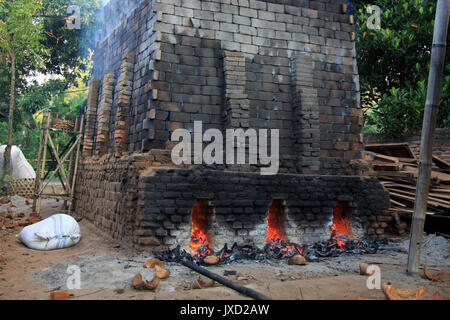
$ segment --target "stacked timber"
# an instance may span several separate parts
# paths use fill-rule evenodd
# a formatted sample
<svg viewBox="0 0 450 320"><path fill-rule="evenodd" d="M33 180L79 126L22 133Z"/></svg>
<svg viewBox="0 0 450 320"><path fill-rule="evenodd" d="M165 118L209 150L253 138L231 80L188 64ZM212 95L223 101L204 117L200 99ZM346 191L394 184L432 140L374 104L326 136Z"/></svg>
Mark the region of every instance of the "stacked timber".
<svg viewBox="0 0 450 320"><path fill-rule="evenodd" d="M408 144L378 144L376 145L367 145L365 153L366 159L371 161L373 170L370 174L376 176L384 187L390 194L390 198L391 206L389 210L401 227L398 229L404 230L407 226L401 222L401 218L410 218L414 211L414 205L416 194L416 189L418 174L418 160L416 156L412 151ZM446 155L433 155L433 163L427 210L427 216L432 216L438 218L450 218L450 156Z"/></svg>

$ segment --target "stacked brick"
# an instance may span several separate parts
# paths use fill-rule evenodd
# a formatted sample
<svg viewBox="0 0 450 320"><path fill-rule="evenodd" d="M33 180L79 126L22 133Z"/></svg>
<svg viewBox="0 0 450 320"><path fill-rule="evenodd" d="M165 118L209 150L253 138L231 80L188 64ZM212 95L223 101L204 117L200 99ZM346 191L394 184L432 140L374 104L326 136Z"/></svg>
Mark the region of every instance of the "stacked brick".
<svg viewBox="0 0 450 320"><path fill-rule="evenodd" d="M310 55L300 54L294 57L292 61L292 81L295 99L295 107L294 111L296 124L296 143L298 146L298 151L299 171L303 173L318 173L320 168L320 131L319 110L317 89L313 87L313 62Z"/></svg>
<svg viewBox="0 0 450 320"><path fill-rule="evenodd" d="M115 130L114 134L115 148L115 152L124 152L128 150L127 146L130 122L130 105L132 93L134 64L135 59L134 55L128 54L123 57L118 83L118 107L115 119Z"/></svg>
<svg viewBox="0 0 450 320"><path fill-rule="evenodd" d="M342 1L256 1L220 0L209 1L187 0L142 0L137 6L118 28L97 48L99 53L94 68L94 75L101 70L120 70L120 56L135 52L136 58L130 113L128 151L148 151L155 148L164 148L170 139L171 132L179 128L193 129L193 121L203 121L204 129L215 128L223 130L228 127L229 117L222 118L231 105L224 103L247 95L237 113L242 115L240 121L247 127L258 129L280 129L281 172L298 173L319 172L323 174L344 174L349 161L359 157L362 147L358 76L355 57L353 16L342 11ZM298 55L309 56L311 61L308 80L312 83L311 91L316 91L318 98L313 117L303 126L306 137L299 137L299 127L298 110L297 92L290 61ZM245 60L245 85L234 93L235 98L230 97L231 91L225 88L227 73L225 69L226 52L233 52ZM298 155L300 139L305 157L300 165ZM317 107L320 121L320 139L317 143ZM114 96L113 116L117 115L118 98ZM117 9L116 1L110 1L111 12ZM109 139L114 140L114 132L109 132ZM114 121L108 130L116 130ZM247 99L250 107L246 111Z"/></svg>
<svg viewBox="0 0 450 320"><path fill-rule="evenodd" d="M347 203L355 232L380 236L387 230L391 218L385 214L389 204L388 194L376 179L345 176L349 161L359 158L362 147L361 114L353 16L342 11L344 1L320 0L204 0L129 0L121 7L121 0L111 0L105 9L105 16L118 16L121 24L97 43L94 61L94 78L103 80L99 95L95 99L95 82L91 82L84 155L98 155L85 158L81 164L76 193L76 211L116 237L139 246L169 246L180 244L185 247L190 238L192 208L198 199L209 198L215 209L214 228L217 247L235 241L263 244L265 237L267 210L273 199L285 199L287 211L287 234L293 242L310 242L327 238L333 206L340 200ZM202 121L204 130L212 128L224 131L229 128L278 129L280 134L280 175L268 176L250 173L255 166L211 166L201 165L188 169L174 168L170 155L170 134L180 127L194 132L194 121ZM311 176L316 173L336 176Z"/></svg>
<svg viewBox="0 0 450 320"><path fill-rule="evenodd" d="M77 214L90 220L97 227L102 230L106 231L115 238L131 242L132 238L134 218L133 210L135 197L133 190L136 184L135 181L137 179L134 161L126 157L116 158L109 154L101 159L95 158L91 158L83 161L80 166L80 172L77 179L75 198L75 209Z"/></svg>
<svg viewBox="0 0 450 320"><path fill-rule="evenodd" d="M148 154L138 153L129 154L125 153L120 157L111 154L100 157L92 157L85 159L81 162L75 190L75 212L93 222L95 226L111 235L116 239L136 245L149 245L149 239L145 239L140 228L142 223L137 214L140 175L151 167L173 167L169 152L162 150L154 150Z"/></svg>
<svg viewBox="0 0 450 320"><path fill-rule="evenodd" d="M99 81L93 78L89 83L89 89L87 105L86 114L86 121L84 137L83 150L83 156L87 157L92 155L93 146L94 144L93 139L95 130L97 109L98 101L99 85Z"/></svg>
<svg viewBox="0 0 450 320"><path fill-rule="evenodd" d="M225 113L226 117L225 124L226 128L249 128L249 115L250 103L245 90L246 82L245 58L243 53L239 52L224 51L224 58L225 96L226 100L225 105L226 110Z"/></svg>
<svg viewBox="0 0 450 320"><path fill-rule="evenodd" d="M105 73L103 79L101 99L97 116L97 128L96 151L96 155L101 155L107 152L109 132L110 127L111 115L111 110L113 106L113 97L115 78L115 71L109 71Z"/></svg>
<svg viewBox="0 0 450 320"><path fill-rule="evenodd" d="M128 149L130 152L137 151L145 152L163 146L153 144L155 133L156 110L152 103L157 94L158 90L152 86L152 81L160 79L158 75L159 71L152 67L158 55L159 47L153 26L157 18L156 14L153 11L153 1L144 1L140 3L137 13L129 18L132 20L128 23L133 25L136 30L136 61L134 70L134 74L131 117L131 124L129 130L129 140Z"/></svg>

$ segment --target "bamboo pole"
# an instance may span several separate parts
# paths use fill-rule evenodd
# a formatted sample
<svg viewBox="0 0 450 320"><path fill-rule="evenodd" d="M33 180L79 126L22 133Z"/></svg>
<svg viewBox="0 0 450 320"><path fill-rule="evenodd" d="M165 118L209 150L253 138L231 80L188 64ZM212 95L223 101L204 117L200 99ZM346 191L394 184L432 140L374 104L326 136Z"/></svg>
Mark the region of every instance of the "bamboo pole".
<svg viewBox="0 0 450 320"><path fill-rule="evenodd" d="M35 186L35 196L33 200L32 211L36 212L37 207L38 195L40 189L41 173L41 159L43 150L44 130L45 125L46 121L46 113L44 112L41 131L40 142L38 153L38 156L36 160L37 163L36 166L37 173L36 171Z"/></svg>
<svg viewBox="0 0 450 320"><path fill-rule="evenodd" d="M40 176L35 178L39 179L39 186L41 186L41 182L44 176L45 172L46 160L47 150L48 138L49 130L51 119L51 115L50 111L46 110L45 112L44 110L43 122L43 126L42 130L44 131L44 142L43 149L42 162L42 166L40 170ZM42 200L39 194L38 196L37 211L38 215L40 214L41 204ZM44 120L45 122L45 128L44 125Z"/></svg>
<svg viewBox="0 0 450 320"><path fill-rule="evenodd" d="M438 111L442 86L443 71L446 51L446 43L449 15L450 0L438 0L436 12L431 60L431 65L429 73L428 88L421 139L419 169L414 210L412 220L407 268L407 273L413 275L418 275L419 270L423 233L429 192L432 163L432 146Z"/></svg>
<svg viewBox="0 0 450 320"><path fill-rule="evenodd" d="M60 170L60 165L57 166L57 167L51 174L44 186L45 187L42 187L39 193L40 195L43 191L53 178L57 171ZM81 138L81 136L79 136L76 141L71 147L64 157L61 163L64 163L67 159L67 158L74 149L76 146L76 144L80 142Z"/></svg>
<svg viewBox="0 0 450 320"><path fill-rule="evenodd" d="M68 172L69 174L68 185L72 185L73 173L73 164L74 158L73 153L72 153L69 160L69 168ZM77 130L78 127L79 117L78 115L76 118L74 129L74 133L77 134L76 130ZM67 204L67 201L64 201L64 208L68 210L69 214L70 214L70 209ZM70 195L72 192L73 191L70 191Z"/></svg>
<svg viewBox="0 0 450 320"><path fill-rule="evenodd" d="M76 153L75 158L75 165L72 176L72 182L71 180L72 186L71 185L70 203L68 211L70 215L74 207L74 199L75 187L78 169L81 145L81 138L85 135L83 134L84 130L84 116L81 116L80 125L79 123L80 128L79 133L80 140L78 141Z"/></svg>

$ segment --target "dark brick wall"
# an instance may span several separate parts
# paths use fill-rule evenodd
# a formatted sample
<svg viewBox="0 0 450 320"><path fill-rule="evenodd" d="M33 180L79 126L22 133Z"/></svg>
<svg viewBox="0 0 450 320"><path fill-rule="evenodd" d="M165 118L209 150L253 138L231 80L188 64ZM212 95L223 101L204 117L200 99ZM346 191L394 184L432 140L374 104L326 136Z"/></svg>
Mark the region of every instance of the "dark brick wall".
<svg viewBox="0 0 450 320"><path fill-rule="evenodd" d="M342 1L320 0L315 1L197 0L134 0L124 1L112 0L104 12L106 19L119 18L105 27L95 52L93 78L100 81L91 87L88 140L77 183L75 210L115 237L140 246L158 246L187 245L190 235L192 207L199 198L208 198L214 208L214 231L217 245L236 241L263 244L265 238L267 209L274 198L285 199L287 210L287 233L293 242L311 242L328 237L333 206L339 201L347 201L356 235L383 235L390 220L385 211L389 205L388 194L376 179L344 175L350 160L359 158L362 147L360 102L353 15L343 12ZM217 128L223 131L231 128L280 129L280 175L261 177L254 166L197 166L186 169L174 169L170 157L170 134L178 128L192 129L194 121L203 121L203 129ZM97 141L100 122L102 131L106 127L103 115L110 118L106 141ZM97 97L102 106L102 113L91 97ZM113 87L105 84L114 75Z"/></svg>
<svg viewBox="0 0 450 320"><path fill-rule="evenodd" d="M389 195L375 178L340 176L320 176L287 174L272 176L262 176L257 174L198 169L157 167L169 162L169 153L157 151L150 153L134 154L117 158L111 155L86 160L82 162L77 182L76 193L75 211L92 222L101 229L110 233L114 238L142 247L148 246L152 247L180 245L188 247L190 237L192 208L198 199L208 199L214 208L214 221L215 245L219 247L227 243L237 242L264 245L266 236L268 207L274 199L284 199L286 207L286 232L291 241L306 243L327 239L334 206L340 201L347 203L352 224L352 229L356 238L368 235L383 236L392 218L387 212L389 205Z"/></svg>
<svg viewBox="0 0 450 320"><path fill-rule="evenodd" d="M286 203L286 232L290 240L299 243L308 243L329 238L329 227L332 219L333 207L340 201L347 202L354 232L356 237L366 235L383 235L391 218L386 211L389 206L389 196L376 179L372 178L333 176L308 176L290 175L262 176L258 174L203 170L169 169L156 169L141 175L139 187L139 204L137 212L141 233L162 245L181 245L188 248L190 237L192 208L198 199L209 199L214 209L214 220L215 246L220 247L226 243L231 244L235 241L239 243L254 243L264 246L266 236L268 207L274 199L284 199Z"/></svg>

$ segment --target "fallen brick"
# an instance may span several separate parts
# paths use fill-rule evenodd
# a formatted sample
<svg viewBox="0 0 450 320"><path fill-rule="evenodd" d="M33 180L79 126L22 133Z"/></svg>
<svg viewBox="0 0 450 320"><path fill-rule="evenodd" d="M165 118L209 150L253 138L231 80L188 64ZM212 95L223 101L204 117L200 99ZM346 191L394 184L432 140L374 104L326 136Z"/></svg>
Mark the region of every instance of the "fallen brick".
<svg viewBox="0 0 450 320"><path fill-rule="evenodd" d="M52 300L64 300L70 297L69 291L67 290L57 290L50 293L50 296Z"/></svg>
<svg viewBox="0 0 450 320"><path fill-rule="evenodd" d="M10 202L11 201L10 198L6 197L2 198L0 200L0 205L6 204Z"/></svg>

